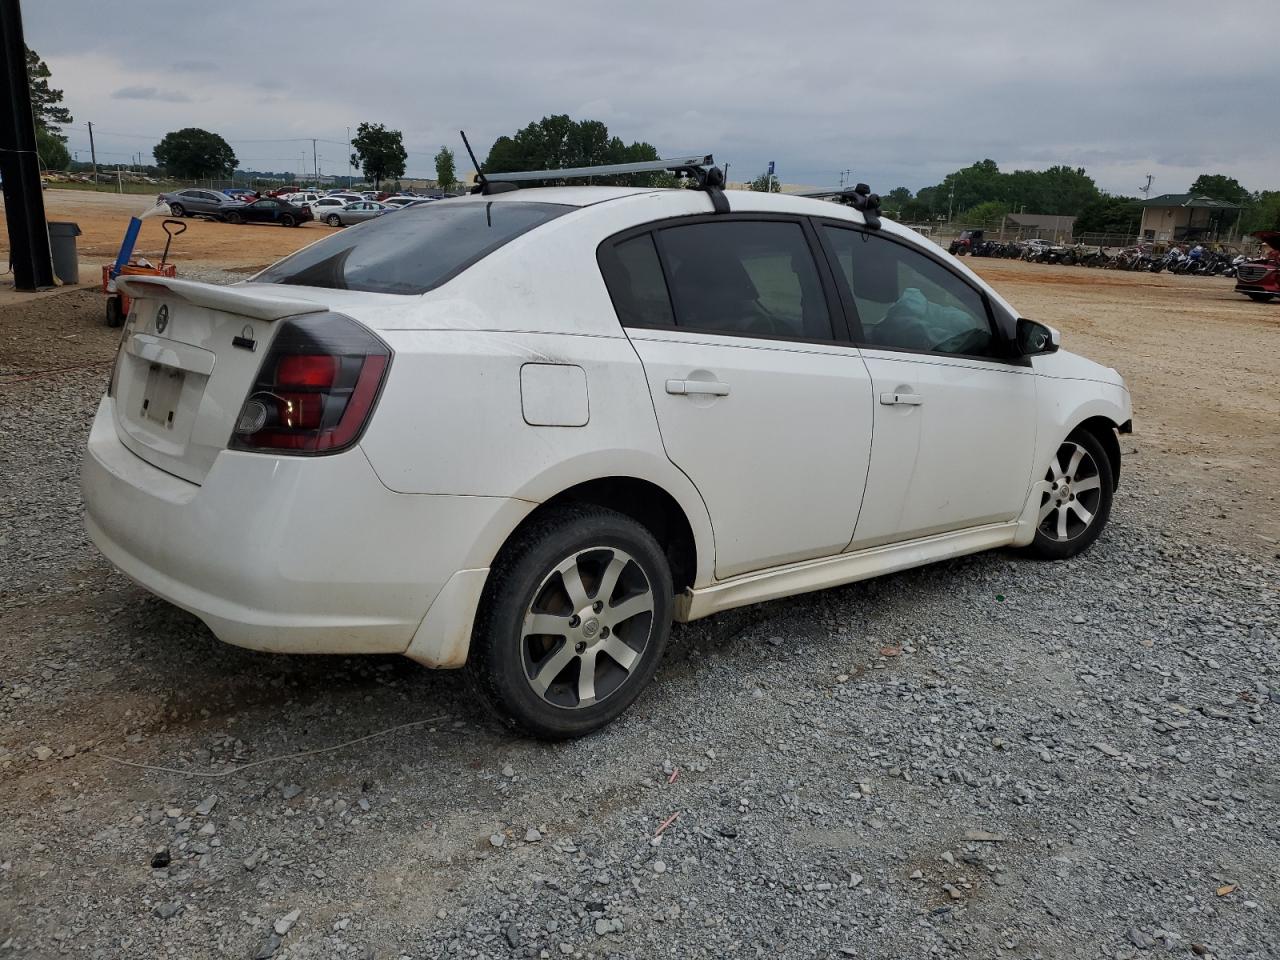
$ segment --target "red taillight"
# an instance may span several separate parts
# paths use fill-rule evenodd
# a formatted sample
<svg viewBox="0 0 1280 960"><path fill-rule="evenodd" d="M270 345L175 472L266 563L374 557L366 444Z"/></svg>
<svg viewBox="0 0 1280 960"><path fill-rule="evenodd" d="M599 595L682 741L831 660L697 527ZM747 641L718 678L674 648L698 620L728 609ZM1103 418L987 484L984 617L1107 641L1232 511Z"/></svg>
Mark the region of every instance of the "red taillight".
<svg viewBox="0 0 1280 960"><path fill-rule="evenodd" d="M276 373L276 384L281 387L329 387L333 385L339 369L339 358L328 355L286 355L279 358Z"/></svg>
<svg viewBox="0 0 1280 960"><path fill-rule="evenodd" d="M369 419L389 366L391 351L379 338L347 317L327 312L288 320L275 338L257 378L241 410L230 443L232 449L318 454L337 452L355 444Z"/></svg>

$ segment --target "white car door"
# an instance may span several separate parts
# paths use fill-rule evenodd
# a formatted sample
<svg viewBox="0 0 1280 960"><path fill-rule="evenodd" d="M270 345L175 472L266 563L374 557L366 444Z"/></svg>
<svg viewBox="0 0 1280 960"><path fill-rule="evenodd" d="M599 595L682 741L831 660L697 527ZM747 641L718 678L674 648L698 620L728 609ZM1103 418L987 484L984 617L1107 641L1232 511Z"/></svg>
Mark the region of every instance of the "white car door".
<svg viewBox="0 0 1280 960"><path fill-rule="evenodd" d="M714 530L718 579L793 561L839 554L851 538L861 505L871 439L872 411L870 379L858 351L847 343L832 279L817 256L817 239L808 223L788 218L754 218L746 214L690 219L626 233L601 246L600 259L619 317L643 363L666 452L696 485L706 503Z"/></svg>
<svg viewBox="0 0 1280 960"><path fill-rule="evenodd" d="M874 397L874 439L863 507L851 550L1017 518L1029 493L1036 434L1036 376L1024 358L1011 356L986 296L936 255L890 235L827 222L821 228L842 292L852 309L851 329L870 373Z"/></svg>

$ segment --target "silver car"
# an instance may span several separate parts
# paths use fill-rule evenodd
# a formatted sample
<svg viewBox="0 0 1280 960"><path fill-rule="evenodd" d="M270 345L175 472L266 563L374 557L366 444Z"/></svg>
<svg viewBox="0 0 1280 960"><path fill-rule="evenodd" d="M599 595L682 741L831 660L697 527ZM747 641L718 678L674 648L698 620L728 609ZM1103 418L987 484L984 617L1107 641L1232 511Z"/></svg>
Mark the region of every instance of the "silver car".
<svg viewBox="0 0 1280 960"><path fill-rule="evenodd" d="M179 217L206 215L221 217L229 210L243 208L246 204L217 191L195 188L159 194L156 202L157 206L167 204L172 216Z"/></svg>
<svg viewBox="0 0 1280 960"><path fill-rule="evenodd" d="M376 201L362 200L349 203L339 209L333 209L325 212L320 218L330 226L345 226L366 221L377 217L396 209Z"/></svg>

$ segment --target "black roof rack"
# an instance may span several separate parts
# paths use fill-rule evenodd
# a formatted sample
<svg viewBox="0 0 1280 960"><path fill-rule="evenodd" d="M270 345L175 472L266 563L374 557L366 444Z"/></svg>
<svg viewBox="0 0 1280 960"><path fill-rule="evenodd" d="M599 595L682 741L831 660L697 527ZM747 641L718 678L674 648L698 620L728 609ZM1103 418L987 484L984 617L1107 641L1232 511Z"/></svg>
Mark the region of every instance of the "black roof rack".
<svg viewBox="0 0 1280 960"><path fill-rule="evenodd" d="M881 225L880 212L881 200L878 194L872 193L866 183L859 183L852 188L843 188L832 190L809 192L798 195L806 198L823 199L851 206L863 213L868 229L879 229Z"/></svg>
<svg viewBox="0 0 1280 960"><path fill-rule="evenodd" d="M639 162L543 170L485 173L480 168L463 132L462 137L477 171L477 183L471 192L478 194L493 194L519 189L522 183L662 172L672 173L679 178L694 180L696 188L710 195L715 212L724 213L730 210L723 192L725 181L724 173L714 165L714 159L711 153Z"/></svg>

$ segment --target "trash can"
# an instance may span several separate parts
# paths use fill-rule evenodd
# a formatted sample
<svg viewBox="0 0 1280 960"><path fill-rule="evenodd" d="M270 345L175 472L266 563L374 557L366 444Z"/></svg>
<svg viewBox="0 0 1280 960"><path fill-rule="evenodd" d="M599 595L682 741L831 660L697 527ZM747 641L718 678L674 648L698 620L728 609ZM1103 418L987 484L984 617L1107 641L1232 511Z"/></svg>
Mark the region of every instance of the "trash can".
<svg viewBox="0 0 1280 960"><path fill-rule="evenodd" d="M71 222L51 222L48 225L54 271L57 277L65 284L79 284L77 243L76 238L82 234L78 224Z"/></svg>

